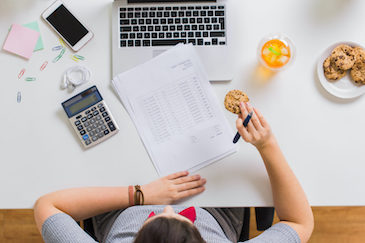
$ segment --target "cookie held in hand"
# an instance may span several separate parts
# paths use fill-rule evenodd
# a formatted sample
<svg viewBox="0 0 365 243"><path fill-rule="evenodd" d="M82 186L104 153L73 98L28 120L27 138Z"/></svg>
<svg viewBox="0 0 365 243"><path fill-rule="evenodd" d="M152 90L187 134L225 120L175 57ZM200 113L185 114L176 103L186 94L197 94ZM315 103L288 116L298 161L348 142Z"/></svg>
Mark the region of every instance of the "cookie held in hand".
<svg viewBox="0 0 365 243"><path fill-rule="evenodd" d="M239 105L242 102L248 102L249 100L248 96L246 94L239 90L231 90L226 94L224 104L226 109L231 112L236 114L240 114L241 112Z"/></svg>

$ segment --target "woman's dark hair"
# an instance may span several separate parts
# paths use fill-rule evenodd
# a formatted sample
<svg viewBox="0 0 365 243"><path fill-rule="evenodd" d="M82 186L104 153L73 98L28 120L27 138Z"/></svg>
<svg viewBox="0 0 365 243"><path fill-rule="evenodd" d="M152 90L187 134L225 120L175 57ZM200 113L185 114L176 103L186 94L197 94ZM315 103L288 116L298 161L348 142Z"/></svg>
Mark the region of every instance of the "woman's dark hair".
<svg viewBox="0 0 365 243"><path fill-rule="evenodd" d="M140 229L135 238L134 243L205 243L198 230L194 225L188 223L174 218L163 217L159 217L146 224Z"/></svg>

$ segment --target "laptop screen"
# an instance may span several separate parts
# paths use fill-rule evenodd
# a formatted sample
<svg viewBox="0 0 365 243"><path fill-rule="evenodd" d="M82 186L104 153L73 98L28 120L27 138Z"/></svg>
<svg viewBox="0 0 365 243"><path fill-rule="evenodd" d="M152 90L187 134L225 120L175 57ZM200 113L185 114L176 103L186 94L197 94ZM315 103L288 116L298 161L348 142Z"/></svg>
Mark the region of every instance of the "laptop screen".
<svg viewBox="0 0 365 243"><path fill-rule="evenodd" d="M216 0L128 0L128 3L143 3L160 2L216 2Z"/></svg>

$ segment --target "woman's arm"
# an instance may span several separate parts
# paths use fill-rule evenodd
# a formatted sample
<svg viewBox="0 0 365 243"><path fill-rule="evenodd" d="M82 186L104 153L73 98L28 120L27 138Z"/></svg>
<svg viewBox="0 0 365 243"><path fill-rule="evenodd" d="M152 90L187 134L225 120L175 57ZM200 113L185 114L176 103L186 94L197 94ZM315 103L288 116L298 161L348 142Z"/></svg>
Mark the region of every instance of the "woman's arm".
<svg viewBox="0 0 365 243"><path fill-rule="evenodd" d="M40 233L43 224L46 219L51 216L58 213L65 213L69 215L77 221L113 210L125 208L129 206L128 187L91 187L89 188L80 188L68 189L47 194L38 199L34 207L35 220ZM144 194L145 204L169 204L180 199L195 195L204 191L204 184L207 182L198 175L188 176L188 171L176 173L159 179L151 183L142 186L142 190Z"/></svg>
<svg viewBox="0 0 365 243"><path fill-rule="evenodd" d="M290 168L285 159L274 136L271 132L270 127L259 111L248 104L241 103L241 114L236 123L238 131L244 140L253 144L258 150L264 162L267 172L269 176L273 194L274 205L278 216L281 222L290 225L298 234L302 242L307 242L309 239L313 230L314 224L312 211L305 194L299 182ZM247 127L243 127L243 121L250 111L253 111L253 116Z"/></svg>

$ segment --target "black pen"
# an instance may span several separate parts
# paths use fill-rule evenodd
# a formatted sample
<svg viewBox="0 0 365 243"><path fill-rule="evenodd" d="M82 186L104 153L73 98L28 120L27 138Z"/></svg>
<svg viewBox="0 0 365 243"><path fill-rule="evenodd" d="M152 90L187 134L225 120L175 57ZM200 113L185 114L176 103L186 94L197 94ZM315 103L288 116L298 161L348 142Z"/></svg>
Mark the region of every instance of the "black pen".
<svg viewBox="0 0 365 243"><path fill-rule="evenodd" d="M251 118L252 118L253 112L251 111L247 116L244 121L243 124L244 127L247 127L248 124ZM237 143L240 137L240 136L239 132L237 132L233 140L233 143Z"/></svg>

